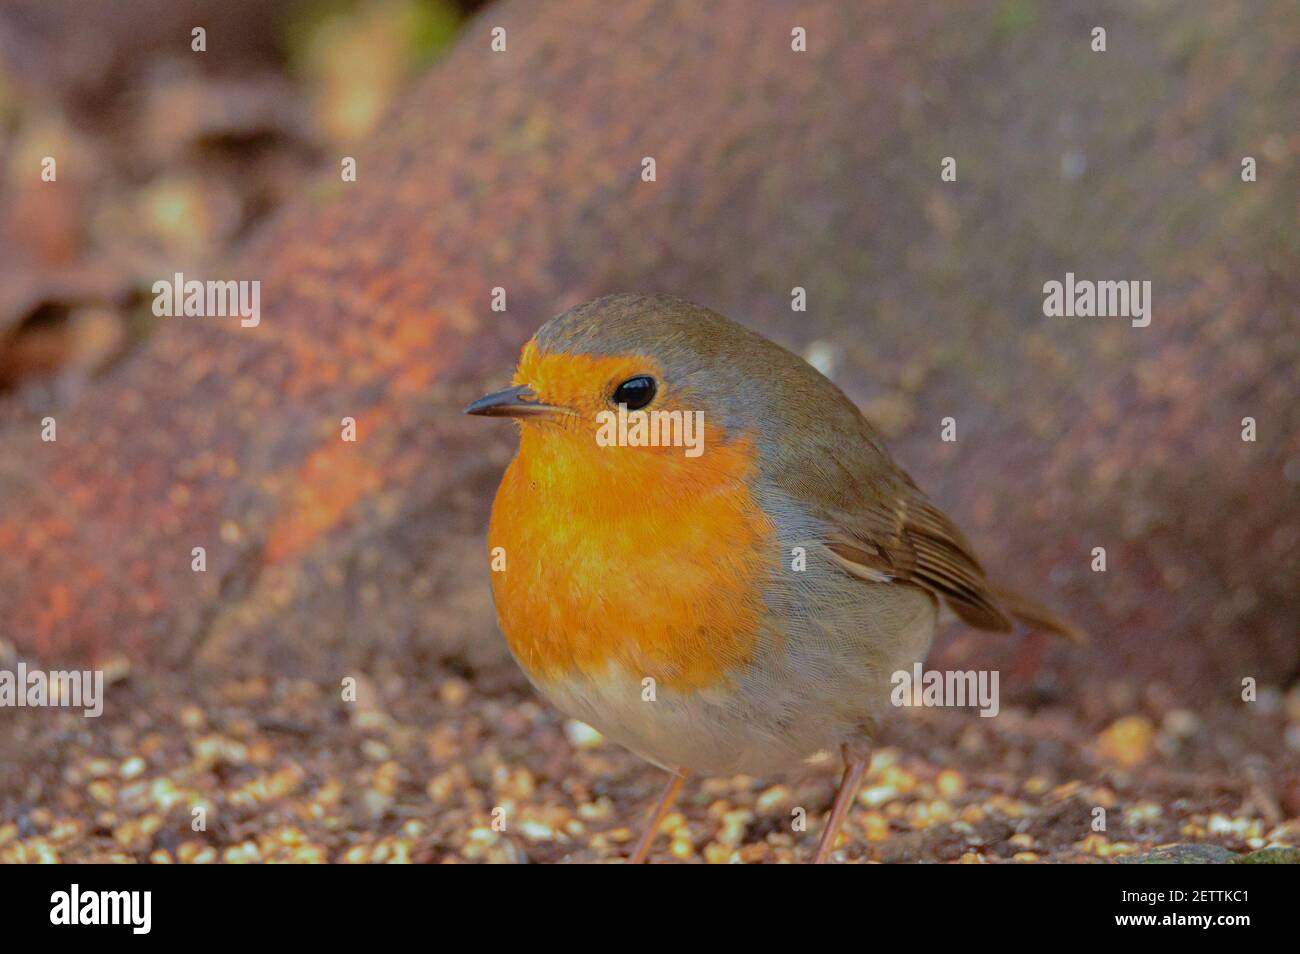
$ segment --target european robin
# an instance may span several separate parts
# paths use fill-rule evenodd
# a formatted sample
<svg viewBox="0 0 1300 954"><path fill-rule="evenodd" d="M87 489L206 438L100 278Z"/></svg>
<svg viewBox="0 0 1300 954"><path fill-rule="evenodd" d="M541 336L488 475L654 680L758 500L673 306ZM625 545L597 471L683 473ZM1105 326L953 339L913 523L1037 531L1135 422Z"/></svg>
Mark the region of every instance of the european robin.
<svg viewBox="0 0 1300 954"><path fill-rule="evenodd" d="M630 860L642 862L687 773L762 775L794 767L821 752L841 752L845 771L813 860L825 861L867 766L878 720L890 704L891 675L925 659L943 601L966 623L984 630L1010 631L1013 619L1073 637L1078 631L1029 598L991 586L965 537L890 457L873 427L833 383L793 353L714 312L675 298L621 294L583 304L545 323L523 349L511 386L466 407L468 414L512 417L519 425L519 447L495 495L488 546L498 558L491 579L499 623L514 657L537 689L560 709L673 774Z"/></svg>

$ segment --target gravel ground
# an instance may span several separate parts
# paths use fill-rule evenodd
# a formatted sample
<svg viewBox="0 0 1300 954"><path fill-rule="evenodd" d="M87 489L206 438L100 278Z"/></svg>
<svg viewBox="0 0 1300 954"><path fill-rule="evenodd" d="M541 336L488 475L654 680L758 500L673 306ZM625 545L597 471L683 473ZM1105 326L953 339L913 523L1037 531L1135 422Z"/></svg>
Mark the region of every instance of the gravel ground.
<svg viewBox="0 0 1300 954"><path fill-rule="evenodd" d="M538 700L512 669L471 673L436 670L419 679L357 676L357 702L342 702L340 689L296 680L251 679L206 684L182 677L137 673L111 666L106 710L97 720L64 710L5 709L0 753L0 862L590 862L622 860L664 775ZM1093 862L1145 858L1160 845L1199 845L1196 857L1224 857L1273 846L1300 846L1300 692L1263 691L1255 705L1199 714L1117 688L1080 700L1079 710L1004 708L998 718L980 719L974 712L907 710L891 721L841 840L837 859L848 862ZM693 779L657 841L653 862L793 862L809 857L834 790L836 767L829 763L797 777ZM1092 830L1098 807L1105 809L1106 831ZM206 830L194 830L195 809L204 809ZM802 808L808 830L792 830Z"/></svg>

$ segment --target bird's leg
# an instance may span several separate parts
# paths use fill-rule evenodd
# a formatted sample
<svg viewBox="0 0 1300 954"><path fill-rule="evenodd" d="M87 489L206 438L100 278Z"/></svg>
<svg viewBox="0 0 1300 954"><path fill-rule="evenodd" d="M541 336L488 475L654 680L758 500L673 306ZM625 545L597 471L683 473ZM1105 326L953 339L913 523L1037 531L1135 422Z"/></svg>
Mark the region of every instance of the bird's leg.
<svg viewBox="0 0 1300 954"><path fill-rule="evenodd" d="M851 755L846 745L844 752L845 769L831 811L828 817L812 863L821 864L826 862L833 848L835 838L852 803L870 761L870 755L864 752Z"/></svg>
<svg viewBox="0 0 1300 954"><path fill-rule="evenodd" d="M660 825L676 800L687 775L687 769L678 769L673 771L661 795L629 861L630 864L640 864L646 861Z"/></svg>

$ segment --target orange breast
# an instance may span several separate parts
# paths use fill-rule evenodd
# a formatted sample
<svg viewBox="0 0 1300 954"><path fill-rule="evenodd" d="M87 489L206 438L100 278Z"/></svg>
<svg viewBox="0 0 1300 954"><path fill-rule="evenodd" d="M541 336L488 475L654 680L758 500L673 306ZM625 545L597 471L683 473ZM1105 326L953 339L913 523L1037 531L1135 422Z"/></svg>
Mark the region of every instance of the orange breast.
<svg viewBox="0 0 1300 954"><path fill-rule="evenodd" d="M751 495L746 482L753 470L753 445L743 440L723 445L706 429L706 453L690 460L677 449L598 447L593 440L559 428L524 426L519 453L508 469L495 499L488 546L504 558L505 569L491 574L500 625L516 658L535 680L544 681L580 673L601 677L614 665L639 680L651 676L661 685L681 689L713 686L753 657L757 640L763 582L777 559L771 524Z"/></svg>

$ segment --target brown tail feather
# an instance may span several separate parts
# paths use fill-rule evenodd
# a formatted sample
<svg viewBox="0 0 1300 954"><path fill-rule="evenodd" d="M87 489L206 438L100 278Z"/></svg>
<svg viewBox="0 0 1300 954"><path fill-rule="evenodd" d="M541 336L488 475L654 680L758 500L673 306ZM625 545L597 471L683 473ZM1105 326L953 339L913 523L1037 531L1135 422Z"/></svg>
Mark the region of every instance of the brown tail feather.
<svg viewBox="0 0 1300 954"><path fill-rule="evenodd" d="M1055 633L1080 644L1088 643L1088 637L1085 631L1066 620L1035 600L1017 592L997 586L991 586L990 590L1001 608L1021 622L1035 629Z"/></svg>

